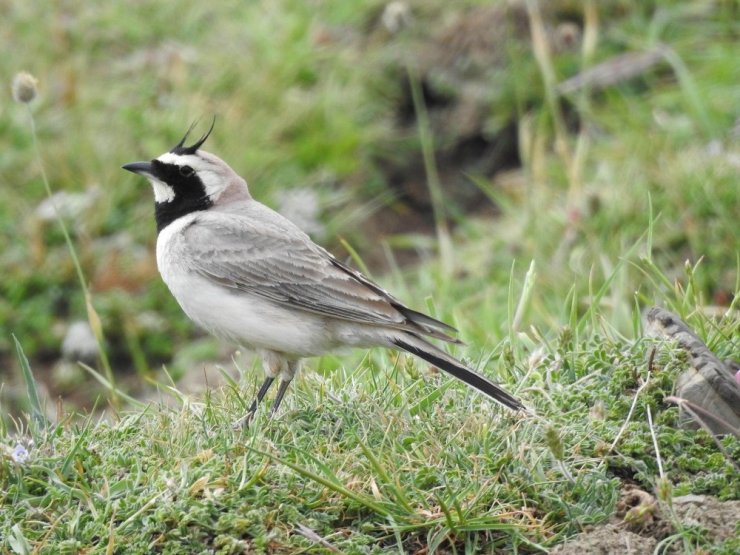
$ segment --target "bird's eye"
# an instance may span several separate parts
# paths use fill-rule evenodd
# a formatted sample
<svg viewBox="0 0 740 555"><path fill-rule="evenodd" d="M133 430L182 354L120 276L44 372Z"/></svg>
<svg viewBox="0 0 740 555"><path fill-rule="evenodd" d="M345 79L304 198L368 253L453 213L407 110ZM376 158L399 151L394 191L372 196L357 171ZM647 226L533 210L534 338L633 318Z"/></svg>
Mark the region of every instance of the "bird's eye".
<svg viewBox="0 0 740 555"><path fill-rule="evenodd" d="M189 177L193 175L195 173L192 167L185 165L186 166L181 166L179 169L179 173L184 177Z"/></svg>

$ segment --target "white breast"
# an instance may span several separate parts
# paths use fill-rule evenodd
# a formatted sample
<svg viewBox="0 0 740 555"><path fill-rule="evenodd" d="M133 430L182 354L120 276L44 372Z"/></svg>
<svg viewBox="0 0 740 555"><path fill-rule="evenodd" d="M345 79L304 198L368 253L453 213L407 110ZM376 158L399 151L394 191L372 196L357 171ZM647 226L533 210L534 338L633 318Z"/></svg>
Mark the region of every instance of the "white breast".
<svg viewBox="0 0 740 555"><path fill-rule="evenodd" d="M190 214L177 220L168 226L159 234L157 242L157 263L161 276L184 311L194 322L215 335L238 343L250 348L268 349L298 356L315 356L331 350L336 346L323 318L303 311L294 311L256 296L223 287L192 271L181 232L198 214Z"/></svg>

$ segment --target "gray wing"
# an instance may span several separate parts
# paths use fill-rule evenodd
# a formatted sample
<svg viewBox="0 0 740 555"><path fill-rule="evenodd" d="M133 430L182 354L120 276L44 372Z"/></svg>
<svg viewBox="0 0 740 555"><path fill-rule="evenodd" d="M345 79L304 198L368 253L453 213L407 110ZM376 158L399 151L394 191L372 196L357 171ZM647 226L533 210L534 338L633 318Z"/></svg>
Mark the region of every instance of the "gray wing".
<svg viewBox="0 0 740 555"><path fill-rule="evenodd" d="M286 220L274 218L270 221L251 222L248 218L220 213L216 219L205 212L183 230L185 255L194 263L196 272L224 287L259 296L279 304L329 317L348 321L395 328L427 335L450 342L458 342L446 333L456 329L435 319L410 309L360 273L343 264L322 248L312 242L308 236Z"/></svg>

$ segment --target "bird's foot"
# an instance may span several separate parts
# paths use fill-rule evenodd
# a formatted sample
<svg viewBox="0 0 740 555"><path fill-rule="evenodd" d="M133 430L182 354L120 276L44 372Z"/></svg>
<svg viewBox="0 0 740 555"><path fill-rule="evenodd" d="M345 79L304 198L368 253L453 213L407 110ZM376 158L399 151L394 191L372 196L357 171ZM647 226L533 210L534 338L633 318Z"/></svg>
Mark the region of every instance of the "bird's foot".
<svg viewBox="0 0 740 555"><path fill-rule="evenodd" d="M255 411L249 410L244 416L235 421L232 425L232 429L238 430L239 429L248 429L251 422L255 415Z"/></svg>

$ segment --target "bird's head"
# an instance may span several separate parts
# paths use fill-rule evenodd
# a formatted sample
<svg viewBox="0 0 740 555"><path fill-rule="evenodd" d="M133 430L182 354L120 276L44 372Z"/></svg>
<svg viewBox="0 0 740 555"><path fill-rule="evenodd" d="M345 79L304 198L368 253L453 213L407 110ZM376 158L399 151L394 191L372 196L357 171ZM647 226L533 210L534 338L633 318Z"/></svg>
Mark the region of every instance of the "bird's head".
<svg viewBox="0 0 740 555"><path fill-rule="evenodd" d="M185 147L185 142L193 126L191 126L181 140L169 151L150 161L128 163L121 168L146 177L152 184L156 206L166 211L183 212L208 209L212 206L250 198L246 182L233 171L228 164L213 154L199 150L212 131L215 123L215 117L211 127L201 138L191 145Z"/></svg>

